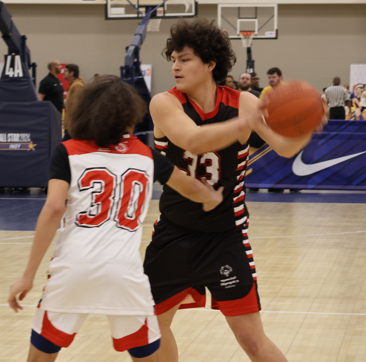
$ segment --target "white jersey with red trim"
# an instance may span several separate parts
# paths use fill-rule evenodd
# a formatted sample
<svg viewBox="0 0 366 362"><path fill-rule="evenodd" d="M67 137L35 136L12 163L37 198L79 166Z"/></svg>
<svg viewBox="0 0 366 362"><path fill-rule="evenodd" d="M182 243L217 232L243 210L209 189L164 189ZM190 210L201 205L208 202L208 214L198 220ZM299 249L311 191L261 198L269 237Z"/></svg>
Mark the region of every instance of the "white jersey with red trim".
<svg viewBox="0 0 366 362"><path fill-rule="evenodd" d="M71 179L63 228L58 238L53 258L49 265L49 278L39 307L49 311L73 313L96 313L114 315L154 315L153 300L148 279L143 270L139 250L142 234L141 225L147 213L152 192L154 165L151 150L134 137L127 137L119 145L101 149L92 141L71 140L64 143L68 156L71 174Z"/></svg>

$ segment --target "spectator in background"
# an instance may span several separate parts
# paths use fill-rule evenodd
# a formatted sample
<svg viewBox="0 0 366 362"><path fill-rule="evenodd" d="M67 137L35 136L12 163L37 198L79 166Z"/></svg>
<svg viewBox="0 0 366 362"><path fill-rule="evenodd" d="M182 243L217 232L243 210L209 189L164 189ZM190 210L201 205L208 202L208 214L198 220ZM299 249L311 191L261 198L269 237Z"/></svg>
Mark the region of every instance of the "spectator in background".
<svg viewBox="0 0 366 362"><path fill-rule="evenodd" d="M252 72L251 74L252 80L252 84L251 88L254 90L259 92L260 94L263 90L264 89L259 86L259 81L260 79L256 72Z"/></svg>
<svg viewBox="0 0 366 362"><path fill-rule="evenodd" d="M363 92L361 94L361 102L360 100L361 113L364 121L365 119L366 121L366 84L364 84L363 87Z"/></svg>
<svg viewBox="0 0 366 362"><path fill-rule="evenodd" d="M76 101L76 96L79 91L85 84L82 78L79 77L79 69L78 65L74 64L69 64L65 66L64 79L68 81L69 83L67 98L65 102L65 108L64 131L64 135L63 142L71 138L68 132L70 125L70 111L69 111Z"/></svg>
<svg viewBox="0 0 366 362"><path fill-rule="evenodd" d="M60 62L57 60L51 60L48 64L49 73L40 83L38 94L38 99L41 101L50 101L61 114L63 109L63 96L64 90L61 82L57 77L61 72L62 68Z"/></svg>
<svg viewBox="0 0 366 362"><path fill-rule="evenodd" d="M360 106L362 90L362 86L357 86L353 94L352 99L353 106L355 110L356 121L360 119L361 111L361 106Z"/></svg>
<svg viewBox="0 0 366 362"><path fill-rule="evenodd" d="M258 98L260 98L260 92L257 91L252 89L252 75L249 73L242 73L239 79L238 85L239 87L238 91L247 91L252 94L256 96Z"/></svg>
<svg viewBox="0 0 366 362"><path fill-rule="evenodd" d="M269 86L265 87L262 91L260 96L261 100L267 93L272 91L273 89L274 88L282 84L283 77L282 76L282 72L279 68L275 67L271 68L267 71Z"/></svg>
<svg viewBox="0 0 366 362"><path fill-rule="evenodd" d="M351 99L352 101L352 91L351 93L349 84L345 84L344 87L347 91L349 96L350 102L350 106L345 105L345 118L346 120L350 120L351 114L352 104Z"/></svg>
<svg viewBox="0 0 366 362"><path fill-rule="evenodd" d="M333 82L333 86L326 88L325 94L328 105L330 112L330 119L340 120L344 120L346 115L345 114L345 102L350 110L351 104L349 95L348 90L341 86L341 79L338 77L334 77Z"/></svg>
<svg viewBox="0 0 366 362"><path fill-rule="evenodd" d="M226 81L224 85L232 89L236 90L237 88L235 84L234 79L231 75L229 75L226 77Z"/></svg>
<svg viewBox="0 0 366 362"><path fill-rule="evenodd" d="M322 100L326 101L325 92L327 88L323 88L322 91L323 89L323 93L321 97Z"/></svg>

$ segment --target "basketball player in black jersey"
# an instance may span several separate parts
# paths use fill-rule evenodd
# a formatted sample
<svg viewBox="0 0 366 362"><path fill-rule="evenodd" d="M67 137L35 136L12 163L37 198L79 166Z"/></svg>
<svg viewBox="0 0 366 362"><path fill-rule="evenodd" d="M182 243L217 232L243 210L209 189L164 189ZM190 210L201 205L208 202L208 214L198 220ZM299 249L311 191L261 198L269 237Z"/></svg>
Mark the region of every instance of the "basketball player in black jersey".
<svg viewBox="0 0 366 362"><path fill-rule="evenodd" d="M150 109L154 124L155 145L157 149L185 173L198 179L205 177L215 187L224 186L224 200L216 209L205 214L198 205L181 196L169 187L165 186L160 202L161 215L155 224L152 241L147 249L144 267L150 281L162 335L162 342L159 354L162 362L178 362L178 351L170 326L176 311L180 308L204 306L206 286L213 296L213 307L221 310L239 343L252 361L270 362L284 362L286 358L264 333L259 313L260 307L253 254L247 236L249 216L244 200L245 196L244 180L249 148L248 141L251 131L255 131L281 156L292 157L309 142L311 134L289 139L275 133L263 123L259 99L247 92L240 92L215 84L224 79L236 61L227 33L222 31L214 24L201 19L188 23L182 20L173 26L164 52L167 59L172 61L172 71L177 85L173 90L156 95L151 102Z"/></svg>

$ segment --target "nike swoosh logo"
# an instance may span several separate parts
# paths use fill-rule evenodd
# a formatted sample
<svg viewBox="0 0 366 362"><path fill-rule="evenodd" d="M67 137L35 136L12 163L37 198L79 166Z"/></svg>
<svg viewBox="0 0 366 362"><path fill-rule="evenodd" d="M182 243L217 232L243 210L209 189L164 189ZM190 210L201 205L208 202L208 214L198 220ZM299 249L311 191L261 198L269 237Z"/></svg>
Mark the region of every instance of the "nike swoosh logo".
<svg viewBox="0 0 366 362"><path fill-rule="evenodd" d="M328 168L348 160L359 156L366 153L366 151L334 159L313 164L307 164L303 163L302 159L302 155L304 151L301 151L298 155L294 161L292 168L293 173L298 176L307 176Z"/></svg>

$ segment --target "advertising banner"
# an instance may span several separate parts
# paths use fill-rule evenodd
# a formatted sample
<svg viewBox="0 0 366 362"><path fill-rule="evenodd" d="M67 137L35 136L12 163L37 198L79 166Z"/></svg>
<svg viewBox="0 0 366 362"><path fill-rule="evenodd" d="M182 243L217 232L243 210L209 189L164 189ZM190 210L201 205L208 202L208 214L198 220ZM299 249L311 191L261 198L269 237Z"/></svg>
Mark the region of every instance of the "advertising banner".
<svg viewBox="0 0 366 362"><path fill-rule="evenodd" d="M247 168L247 175L245 181L246 186L250 188L310 189L333 190L366 190L366 122L360 121L340 121L331 120L322 133L314 134L309 144L297 155L289 159L279 156L266 144L250 156Z"/></svg>
<svg viewBox="0 0 366 362"><path fill-rule="evenodd" d="M151 92L151 88L152 72L152 65L150 64L141 64L141 70L144 77L145 82L147 87L149 91L150 92Z"/></svg>

